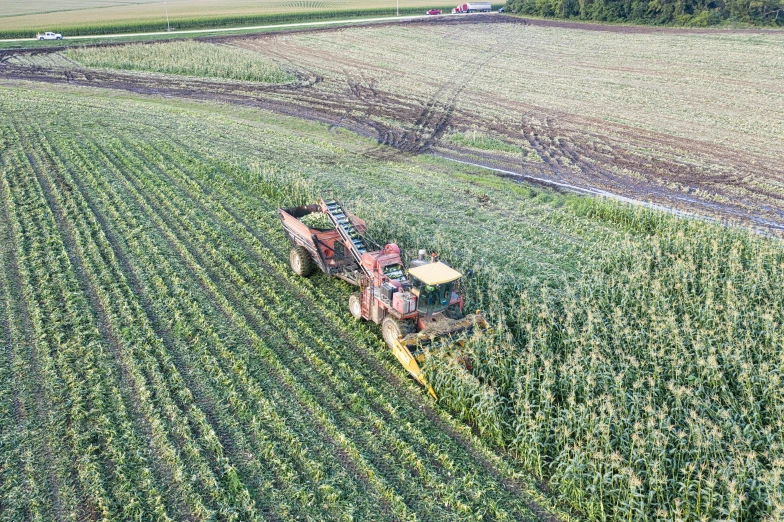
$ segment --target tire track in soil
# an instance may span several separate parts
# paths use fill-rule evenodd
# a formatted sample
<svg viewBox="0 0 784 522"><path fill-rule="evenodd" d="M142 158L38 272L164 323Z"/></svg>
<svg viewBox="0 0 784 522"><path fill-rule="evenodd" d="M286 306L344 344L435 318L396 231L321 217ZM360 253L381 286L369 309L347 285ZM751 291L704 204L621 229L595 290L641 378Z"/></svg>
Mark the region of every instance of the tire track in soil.
<svg viewBox="0 0 784 522"><path fill-rule="evenodd" d="M492 61L498 54L515 45L520 35L516 37L493 45L479 52L454 73L451 79L439 86L436 91L425 103L421 112L415 121L411 131L405 131L399 140L394 140L394 134L388 130L377 139L379 145L390 145L402 151L417 154L422 154L430 152L433 146L443 135L449 127L458 102L462 94L476 75ZM446 96L446 102L440 102ZM437 107L443 105L442 109ZM430 134L425 137L426 132Z"/></svg>
<svg viewBox="0 0 784 522"><path fill-rule="evenodd" d="M457 443L458 447L470 454L492 477L510 492L522 498L528 497L522 484L515 480L504 476L494 465L481 455L467 438L449 426L427 402L421 400L410 400L410 408L414 411L420 410L425 412L430 421ZM356 356L355 360L361 360L370 365L373 373L382 376L397 392L397 396L414 399L410 394L406 393L402 380L396 375L382 367L375 359L377 356L355 342L346 331L331 326L331 322L321 311L313 300L294 287L289 287L298 299L308 307L323 325L330 327L331 332L343 340ZM200 202L192 198L187 191L181 187L179 183L161 171L171 185L180 187L181 193L204 212L232 238L234 244L242 245L244 251L262 266L283 285L289 284L275 269L260 258L245 241L223 224L221 219ZM216 196L212 189L192 177L188 178L199 186L200 192L213 201L270 252L278 250L259 232ZM525 505L541 520L554 521L559 520L530 499ZM173 158L167 156L160 148L155 152L162 155L169 164L175 165ZM377 411L389 422L393 421L382 408Z"/></svg>
<svg viewBox="0 0 784 522"><path fill-rule="evenodd" d="M36 405L36 415L39 425L44 426L48 425L44 412L50 411L50 401L43 386L43 376L37 346L35 331L30 314L29 306L23 290L22 276L19 269L17 253L19 249L15 239L8 209L11 204L11 198L6 180L0 181L0 221L4 224L2 233L6 247L1 251L4 268L3 272L9 276L8 285L4 292L8 301L8 313L13 315L24 333L23 338L14 341L9 323L6 328L8 345L8 349L12 350L14 346L28 346L28 355L27 359L29 375L28 384L34 386L34 394ZM46 465L46 475L47 489L51 495L53 514L59 522L65 520L60 494L63 486L56 473L53 455L45 436L42 436L41 449ZM14 395L14 415L20 422L27 416L19 401L18 395ZM0 291L4 283L0 277Z"/></svg>
<svg viewBox="0 0 784 522"><path fill-rule="evenodd" d="M153 445L152 429L146 416L139 412L137 406L139 399L138 391L129 374L128 369L122 355L123 349L112 328L108 314L99 299L95 288L89 279L83 259L79 255L70 222L57 201L49 181L42 172L35 158L28 152L26 154L42 192L60 230L66 254L72 267L75 276L94 313L93 316L101 336L109 346L121 375L123 390L128 390L124 401L130 406L129 410L135 419L135 423ZM163 492L167 497L167 505L174 507L183 515L184 520L193 521L198 520L188 507L167 488L163 488ZM156 457L154 451L147 454L152 456L153 466L161 477L169 484L175 483L173 471L166 464ZM27 143L26 150L35 150ZM21 134L26 143L28 139Z"/></svg>
<svg viewBox="0 0 784 522"><path fill-rule="evenodd" d="M366 480L359 468L360 468L326 429L310 406L297 397L297 393L274 366L268 365L269 373L282 389L286 390L299 409L311 418L311 426L315 427L324 440L331 446L341 462L355 475L355 479L365 484L369 490L374 488ZM187 242L180 237L172 223L161 212L156 215L163 221L171 235L178 241L198 265L193 265L180 252L174 242L167 237L167 231L155 225L159 232L182 263L190 269L194 274L204 270L213 284L218 286L219 278L214 270L207 268L209 265L201 255L192 247L187 247ZM234 309L260 338L264 338L268 333L246 308L241 305L234 293L224 296ZM296 365L292 357L286 368L302 383L311 379L303 373L294 369ZM200 288L216 306L221 301L203 281L196 281ZM127 179L142 200L151 208L157 208L142 189L138 188L131 180ZM287 342L286 350L274 350L277 356L283 360L282 354L293 353L301 353L296 345ZM236 319L231 315L231 311L225 309L221 306L219 310L228 323L235 324L240 330L242 325L236 323ZM378 497L379 502L385 513L393 513L388 503L383 497ZM338 410L333 409L331 412L334 417L341 415ZM265 320L269 321L269 317L262 311ZM320 396L311 392L312 397ZM390 475L385 473L385 479ZM410 511L415 511L409 506ZM106 155L107 151L101 151Z"/></svg>
<svg viewBox="0 0 784 522"><path fill-rule="evenodd" d="M608 183L612 186L619 186L625 182L618 176L613 174L607 169L594 162L586 152L584 147L578 147L568 134L554 129L552 117L541 115L540 124L535 125L523 118L521 125L523 129L522 133L530 145L550 169L556 180L561 181L568 181L572 176L563 172L578 169L585 178L600 182Z"/></svg>
<svg viewBox="0 0 784 522"><path fill-rule="evenodd" d="M422 148L418 145L411 147L409 138L401 140L396 131L385 124L374 121L372 117L406 121L409 117L418 118L424 111L410 113L399 104L394 95L376 100L371 109L365 109L366 118L347 118L351 110L363 110L356 102L344 100L331 93L305 88L275 88L254 90L225 84L208 85L209 82L199 82L199 90L161 79L155 82L128 75L102 73L91 79L76 84L124 90L146 95L159 95L228 103L251 107L340 127L375 139L392 147L389 154L369 149L367 156L381 159L396 155L398 150ZM570 140L573 149L588 157L595 166L576 169L591 175L574 176L575 172L558 168L549 170L573 184L603 191L639 202L654 197L665 207L679 209L696 207L707 213L753 223L764 228L784 228L784 220L776 218L758 218L748 209L766 206L764 202L747 201L741 206L732 204L738 194L730 192L724 194L731 202L714 202L699 196L686 197L660 185L659 181L669 179L673 173L683 169L684 165L657 159L660 164L651 171L647 160L642 160L633 154L623 152L624 146L615 142L611 159L604 157L589 145L578 145L581 140ZM61 84L65 81L63 74L42 68L25 68L6 65L0 67L0 76ZM642 133L647 144L654 146L682 148L685 142L691 144L689 149L720 158L732 154L693 140L681 140ZM613 175L604 167L597 170L596 166L609 161L618 161L620 166L649 178L649 184ZM453 107L448 119L453 122L459 112L459 126L473 121L469 113ZM777 192L750 187L749 192L775 197ZM629 134L632 143L642 138L639 130L629 129L624 131ZM501 135L514 138L520 131L506 128L499 131ZM541 167L524 163L521 174ZM549 147L543 157L547 160L548 154L557 155L556 149ZM587 119L567 115L570 120L592 123ZM609 175L611 179L604 181L595 179L598 174ZM438 136L428 142L429 151L435 146ZM738 158L726 160L735 165ZM775 209L774 214L781 215L781 209ZM709 194L717 191L705 187ZM700 183L692 177L689 183ZM537 151L542 155L543 146ZM581 157L578 166L585 161Z"/></svg>

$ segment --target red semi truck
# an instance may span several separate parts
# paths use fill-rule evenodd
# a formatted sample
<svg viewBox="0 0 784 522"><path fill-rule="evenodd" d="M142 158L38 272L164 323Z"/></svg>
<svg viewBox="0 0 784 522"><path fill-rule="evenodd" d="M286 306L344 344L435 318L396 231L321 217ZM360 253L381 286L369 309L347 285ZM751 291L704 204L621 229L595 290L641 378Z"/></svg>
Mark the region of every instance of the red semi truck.
<svg viewBox="0 0 784 522"><path fill-rule="evenodd" d="M474 2L472 3L466 3L458 5L452 12L454 14L463 13L486 12L491 12L492 8L492 4L488 2Z"/></svg>

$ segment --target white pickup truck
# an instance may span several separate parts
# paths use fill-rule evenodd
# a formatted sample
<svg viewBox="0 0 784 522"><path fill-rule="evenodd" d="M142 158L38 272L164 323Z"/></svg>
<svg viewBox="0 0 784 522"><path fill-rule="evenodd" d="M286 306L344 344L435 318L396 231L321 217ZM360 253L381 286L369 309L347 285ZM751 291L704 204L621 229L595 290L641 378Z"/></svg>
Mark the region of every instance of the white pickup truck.
<svg viewBox="0 0 784 522"><path fill-rule="evenodd" d="M50 32L47 32L43 33L37 33L36 37L38 41L39 40L60 40L62 39L62 35L58 33Z"/></svg>

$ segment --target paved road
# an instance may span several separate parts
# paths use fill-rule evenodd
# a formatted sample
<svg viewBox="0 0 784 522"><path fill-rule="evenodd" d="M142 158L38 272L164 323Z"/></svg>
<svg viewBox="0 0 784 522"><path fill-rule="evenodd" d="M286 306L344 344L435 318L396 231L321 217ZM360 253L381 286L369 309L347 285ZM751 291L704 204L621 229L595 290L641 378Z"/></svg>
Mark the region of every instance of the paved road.
<svg viewBox="0 0 784 522"><path fill-rule="evenodd" d="M81 36L68 37L65 34L64 39L73 40L86 40L133 37L165 35L180 35L204 33L213 33L237 31L248 31L277 28L287 28L330 25L349 24L376 22L385 21L383 22L409 20L421 18L428 18L428 15L412 15L414 16L387 17L335 20L297 23L263 25L257 26L191 30L168 31L137 33L113 34ZM0 39L0 43L5 42L16 42L35 41L35 38L17 38L15 39Z"/></svg>

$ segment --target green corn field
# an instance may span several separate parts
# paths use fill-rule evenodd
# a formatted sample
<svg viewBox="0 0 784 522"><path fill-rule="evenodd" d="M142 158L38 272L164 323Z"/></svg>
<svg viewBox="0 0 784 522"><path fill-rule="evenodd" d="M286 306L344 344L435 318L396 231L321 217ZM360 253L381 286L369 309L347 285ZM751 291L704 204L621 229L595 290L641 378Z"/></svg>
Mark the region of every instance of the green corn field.
<svg viewBox="0 0 784 522"><path fill-rule="evenodd" d="M179 41L154 45L129 45L116 48L71 48L64 54L67 58L87 67L107 67L112 69L145 71L179 75L268 83L282 83L293 82L296 78L276 64L253 53L235 47L214 45L192 41Z"/></svg>

